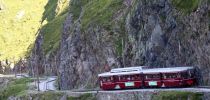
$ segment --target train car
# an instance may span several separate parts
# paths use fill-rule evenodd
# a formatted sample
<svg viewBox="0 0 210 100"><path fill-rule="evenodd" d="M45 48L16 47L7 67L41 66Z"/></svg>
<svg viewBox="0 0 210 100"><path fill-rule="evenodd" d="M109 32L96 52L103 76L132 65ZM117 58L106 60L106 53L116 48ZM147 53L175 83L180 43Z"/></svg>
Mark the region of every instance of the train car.
<svg viewBox="0 0 210 100"><path fill-rule="evenodd" d="M193 86L197 84L196 77L195 72L196 74L196 72L195 68L191 67L184 67L182 68L186 70L184 70L180 73L181 77L181 84L180 82L181 86Z"/></svg>
<svg viewBox="0 0 210 100"><path fill-rule="evenodd" d="M143 77L143 86L146 87L161 87L162 83L161 78L161 69L153 68L155 69L150 69L144 70L141 72Z"/></svg>
<svg viewBox="0 0 210 100"><path fill-rule="evenodd" d="M115 88L116 85L115 84L116 79L114 79L114 74L109 72L105 72L107 73L103 73L98 75L100 84L100 88L104 90L116 89Z"/></svg>
<svg viewBox="0 0 210 100"><path fill-rule="evenodd" d="M121 68L113 69L109 72L103 73L98 75L99 77L100 85L101 89L107 90L112 89L120 89L137 88L141 88L143 87L147 88L156 87L175 87L192 86L196 84L195 69L192 67L182 67L162 68L151 68L145 67L139 66L141 67L135 67Z"/></svg>
<svg viewBox="0 0 210 100"><path fill-rule="evenodd" d="M176 87L191 86L195 85L196 81L194 73L195 73L195 69L192 67L173 67L171 68L157 68L145 70L143 70L144 80L144 86L149 87Z"/></svg>
<svg viewBox="0 0 210 100"><path fill-rule="evenodd" d="M104 73L97 75L99 76L100 88L106 90L115 89L119 89L134 88L138 88L142 87L143 82L141 76L140 71L141 73L141 70L148 68L144 66L139 66L137 67L120 68L113 69L109 72Z"/></svg>

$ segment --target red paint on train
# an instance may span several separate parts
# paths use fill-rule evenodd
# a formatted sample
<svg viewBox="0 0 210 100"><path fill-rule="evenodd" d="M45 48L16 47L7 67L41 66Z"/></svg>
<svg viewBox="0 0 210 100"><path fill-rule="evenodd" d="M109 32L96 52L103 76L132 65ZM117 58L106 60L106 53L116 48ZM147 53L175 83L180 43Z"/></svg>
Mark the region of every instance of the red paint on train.
<svg viewBox="0 0 210 100"><path fill-rule="evenodd" d="M146 87L144 88L155 87L159 87L157 88L164 87L177 87L192 86L196 84L195 72L194 69L189 69L181 71L176 72L173 72L173 70L169 72L165 71L161 72L161 71L158 72L158 71L156 73L155 69L151 69L155 71L151 71L146 70L145 74L144 71L139 71L139 73L138 75L136 70L135 74L134 74L131 72L128 73L124 72L118 74L117 72L115 73L111 73L109 77L109 73L107 74L103 74L106 76L103 76L103 75L99 77L100 84L100 88L104 90L122 89L135 88L141 88ZM162 70L160 68L157 70ZM125 73L127 74L124 74Z"/></svg>

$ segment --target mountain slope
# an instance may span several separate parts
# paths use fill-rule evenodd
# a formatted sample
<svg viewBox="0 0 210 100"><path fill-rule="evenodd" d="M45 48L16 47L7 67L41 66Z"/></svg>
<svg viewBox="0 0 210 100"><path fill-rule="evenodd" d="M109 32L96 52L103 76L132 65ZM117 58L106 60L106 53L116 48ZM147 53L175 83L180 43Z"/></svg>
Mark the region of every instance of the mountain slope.
<svg viewBox="0 0 210 100"><path fill-rule="evenodd" d="M46 5L43 14L40 18L42 25L38 31L37 37L32 51L28 60L28 66L30 70L30 74L35 74L34 66L38 67L40 74L57 74L59 77L59 81L61 89L86 88L93 88L97 87L97 74L107 71L112 68L144 65L154 67L191 66L197 67L200 71L198 74L201 84L209 85L210 76L209 75L210 70L208 66L210 61L209 56L210 53L209 48L209 29L208 5L207 0L191 0L188 2L181 0L155 0L151 1L147 0L68 0L49 0ZM0 35L0 39L6 38Z"/></svg>
<svg viewBox="0 0 210 100"><path fill-rule="evenodd" d="M30 50L35 40L37 31L40 28L41 24L40 22L44 11L44 6L46 5L47 1L48 0L37 0L33 2L26 0L1 0L0 3L1 7L2 7L0 11L0 20L1 18L0 25L0 60L4 60L6 59L13 60L17 60L21 58L24 58Z"/></svg>
<svg viewBox="0 0 210 100"><path fill-rule="evenodd" d="M209 52L208 47L209 49L208 11L207 0L189 0L192 2L187 2L180 0L156 0L152 1L122 0L108 0L104 1L98 0L91 0L87 2L83 2L75 0L72 0L70 6L70 14L67 18L64 24L64 31L62 34L62 38L61 47L59 51L59 70L61 78L60 81L62 89L83 88L91 88L96 87L97 81L97 74L105 71L111 68L117 67L130 66L136 66L141 65L161 67L184 66L194 66L200 69L201 73L197 73L200 78L204 80L204 84L208 84L209 76L208 72L210 72L208 66L210 61L208 57ZM80 11L80 13L71 11L71 7ZM82 4L78 6L77 2ZM201 84L202 80L200 80Z"/></svg>

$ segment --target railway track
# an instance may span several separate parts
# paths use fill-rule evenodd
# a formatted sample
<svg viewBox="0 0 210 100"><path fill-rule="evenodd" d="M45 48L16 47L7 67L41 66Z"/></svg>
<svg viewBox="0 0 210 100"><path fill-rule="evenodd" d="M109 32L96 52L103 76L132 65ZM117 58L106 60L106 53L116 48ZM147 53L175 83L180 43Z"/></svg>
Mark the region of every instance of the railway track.
<svg viewBox="0 0 210 100"><path fill-rule="evenodd" d="M210 89L210 86L197 86L194 88L203 88Z"/></svg>
<svg viewBox="0 0 210 100"><path fill-rule="evenodd" d="M105 93L121 92L128 92L143 91L191 91L206 92L210 92L210 86L195 86L193 87L177 88L149 88L133 89L125 89L119 90L121 89L117 90L104 90L97 88L99 89L76 89L67 91L67 92L82 93L102 93L107 92ZM51 89L53 85L56 80L56 78L54 77L49 77L52 79L48 79L45 83L44 86L45 84L45 90L43 91L59 91L57 90Z"/></svg>
<svg viewBox="0 0 210 100"><path fill-rule="evenodd" d="M80 93L108 93L123 92L139 92L137 91L141 92L145 92L143 91L147 92L151 92L162 91L188 91L193 92L191 91L196 92L210 92L210 86L196 86L198 87L194 87L178 88L149 88L135 89L131 89L115 90L107 90L95 89L91 89L75 90L71 90L71 92Z"/></svg>

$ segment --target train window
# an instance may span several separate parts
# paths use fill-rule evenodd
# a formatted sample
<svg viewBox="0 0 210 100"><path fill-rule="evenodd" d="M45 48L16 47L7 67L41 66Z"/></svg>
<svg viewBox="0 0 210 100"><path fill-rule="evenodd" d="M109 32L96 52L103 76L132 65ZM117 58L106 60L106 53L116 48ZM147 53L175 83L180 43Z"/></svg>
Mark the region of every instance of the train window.
<svg viewBox="0 0 210 100"><path fill-rule="evenodd" d="M182 75L181 73L182 78L187 79L188 77L188 73L186 72L182 72Z"/></svg>
<svg viewBox="0 0 210 100"><path fill-rule="evenodd" d="M126 76L126 78L127 80L131 80L131 76L127 75L129 76Z"/></svg>
<svg viewBox="0 0 210 100"><path fill-rule="evenodd" d="M178 73L166 73L168 74L163 74L163 79L167 79L176 78L180 78L182 76Z"/></svg>
<svg viewBox="0 0 210 100"><path fill-rule="evenodd" d="M124 76L119 76L119 80L126 80L126 77Z"/></svg>
<svg viewBox="0 0 210 100"><path fill-rule="evenodd" d="M159 74L147 74L146 76L145 74L145 79L159 79L160 78Z"/></svg>
<svg viewBox="0 0 210 100"><path fill-rule="evenodd" d="M131 75L131 80L140 80L140 75Z"/></svg>
<svg viewBox="0 0 210 100"><path fill-rule="evenodd" d="M122 76L119 76L119 80L140 80L140 76L138 75L126 75Z"/></svg>
<svg viewBox="0 0 210 100"><path fill-rule="evenodd" d="M140 80L141 79L140 75L136 75L133 77L137 80Z"/></svg>
<svg viewBox="0 0 210 100"><path fill-rule="evenodd" d="M111 82L113 79L113 77L102 77L102 82Z"/></svg>
<svg viewBox="0 0 210 100"><path fill-rule="evenodd" d="M102 80L102 82L106 82L106 77L103 77Z"/></svg>

